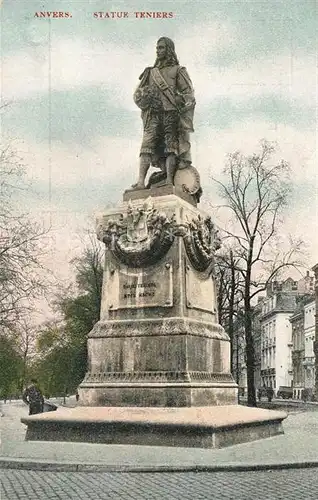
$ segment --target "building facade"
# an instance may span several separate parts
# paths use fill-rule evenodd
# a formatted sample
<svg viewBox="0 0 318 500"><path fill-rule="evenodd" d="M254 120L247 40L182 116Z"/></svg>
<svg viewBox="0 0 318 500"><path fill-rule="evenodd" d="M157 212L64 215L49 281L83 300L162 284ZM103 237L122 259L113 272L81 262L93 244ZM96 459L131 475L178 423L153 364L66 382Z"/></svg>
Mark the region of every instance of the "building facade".
<svg viewBox="0 0 318 500"><path fill-rule="evenodd" d="M265 300L263 304L262 314L260 318L261 328L261 374L262 386L271 387L276 392L280 386L292 386L293 381L292 358L292 329L289 319L295 308L296 296L282 292L272 294Z"/></svg>
<svg viewBox="0 0 318 500"><path fill-rule="evenodd" d="M253 334L255 363L254 368L254 381L256 389L263 387L272 387L276 393L280 386L293 387L293 397L302 399L305 388L309 393L315 376L313 346L315 326L315 304L313 293L315 284L313 276L307 272L305 277L297 281L289 278L282 282L272 281L267 288L265 297L260 297L253 310L252 330ZM241 394L246 393L247 388L246 347L243 320L241 319L235 322L232 348L233 364L233 375L239 386ZM317 266L317 281L318 279L318 264ZM317 289L317 302L318 300L318 287Z"/></svg>
<svg viewBox="0 0 318 500"><path fill-rule="evenodd" d="M314 271L315 277L315 308L317 312L315 316L315 336L314 344L315 366L315 384L314 397L317 402L318 400L318 264L317 264L311 269Z"/></svg>
<svg viewBox="0 0 318 500"><path fill-rule="evenodd" d="M289 278L282 282L274 281L266 288L267 295L262 304L262 312L260 316L261 334L261 378L262 386L271 387L276 391L282 386L294 387L294 375L297 380L297 389L295 393L301 397L301 392L304 388L304 374L303 361L305 356L304 323L303 312L297 310L297 305L300 297L307 296L314 291L314 277L307 271L306 276L298 281ZM296 348L293 347L293 334L296 342Z"/></svg>
<svg viewBox="0 0 318 500"><path fill-rule="evenodd" d="M290 320L292 331L292 353L293 375L293 399L302 399L303 392L304 388L304 370L303 363L305 351L304 326L304 310L303 305L301 302L297 305L293 314L291 315Z"/></svg>
<svg viewBox="0 0 318 500"><path fill-rule="evenodd" d="M303 308L304 312L304 355L303 359L304 379L304 387L306 390L305 395L304 395L306 399L311 399L314 393L315 385L315 356L314 352L315 330L316 301L314 296L310 296L306 301Z"/></svg>

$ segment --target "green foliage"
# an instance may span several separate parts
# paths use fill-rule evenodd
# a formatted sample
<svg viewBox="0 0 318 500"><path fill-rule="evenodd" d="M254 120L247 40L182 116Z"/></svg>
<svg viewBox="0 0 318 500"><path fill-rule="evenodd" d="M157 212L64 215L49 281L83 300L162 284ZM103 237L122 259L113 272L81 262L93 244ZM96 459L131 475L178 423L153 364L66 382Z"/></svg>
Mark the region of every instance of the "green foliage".
<svg viewBox="0 0 318 500"><path fill-rule="evenodd" d="M12 394L19 393L19 386L22 369L22 359L19 355L17 348L12 338L1 333L0 338L0 391L1 397L6 397Z"/></svg>
<svg viewBox="0 0 318 500"><path fill-rule="evenodd" d="M53 323L49 323L44 326L38 335L36 344L36 348L38 352L42 352L44 353L51 349L59 343L61 337L61 333L59 325Z"/></svg>
<svg viewBox="0 0 318 500"><path fill-rule="evenodd" d="M48 352L46 356L40 357L34 368L34 374L39 381L46 397L62 395L65 393L69 393L74 391L83 378L85 373L86 359L86 349L71 345L59 345Z"/></svg>
<svg viewBox="0 0 318 500"><path fill-rule="evenodd" d="M76 297L69 297L60 301L60 308L66 322L66 334L72 343L81 344L86 341L87 334L93 327L99 318L100 306L97 307L94 303L95 298L93 294L87 294Z"/></svg>
<svg viewBox="0 0 318 500"><path fill-rule="evenodd" d="M58 324L54 323L48 324L43 328L38 337L37 344L38 359L34 367L34 371L43 388L45 394L49 396L73 392L84 378L87 362L87 336L95 324L99 320L103 274L102 263L102 248L92 239L90 246L85 248L81 258L73 259L72 263L75 268L75 277L77 285L77 294L60 294L56 302L57 306L62 318Z"/></svg>

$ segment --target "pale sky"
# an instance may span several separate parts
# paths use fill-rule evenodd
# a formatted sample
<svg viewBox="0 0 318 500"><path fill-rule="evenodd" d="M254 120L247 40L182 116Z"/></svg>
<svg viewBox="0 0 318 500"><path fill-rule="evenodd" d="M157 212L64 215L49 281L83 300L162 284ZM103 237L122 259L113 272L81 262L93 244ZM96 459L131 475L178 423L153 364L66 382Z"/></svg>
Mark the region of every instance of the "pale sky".
<svg viewBox="0 0 318 500"><path fill-rule="evenodd" d="M278 156L290 162L293 173L294 192L285 227L286 231L307 240L311 266L318 261L317 202L317 85L316 50L317 4L314 0L218 1L107 2L91 0L43 1L3 0L1 7L1 99L11 103L2 117L1 129L2 143L14 137L19 153L24 159L29 177L32 181L32 194L24 196L22 202L38 218L51 219L54 228L51 261L60 270L66 269L69 258L78 247L77 234L87 223L88 218L108 205L121 202L123 191L134 182L138 169L138 159L142 128L139 109L134 104L132 95L143 69L154 63L156 40L161 36L168 36L174 40L180 63L187 68L194 85L197 103L195 114L195 132L192 136L193 163L200 172L204 193L203 202L217 202L216 186L211 181L211 174L217 177L222 170L226 154L238 149L252 153L261 139L276 140L279 146ZM145 11L173 12L172 19L134 19L133 12ZM92 14L97 11L129 11L129 19L95 19ZM34 17L35 12L47 10L70 12L73 18L48 19Z"/></svg>

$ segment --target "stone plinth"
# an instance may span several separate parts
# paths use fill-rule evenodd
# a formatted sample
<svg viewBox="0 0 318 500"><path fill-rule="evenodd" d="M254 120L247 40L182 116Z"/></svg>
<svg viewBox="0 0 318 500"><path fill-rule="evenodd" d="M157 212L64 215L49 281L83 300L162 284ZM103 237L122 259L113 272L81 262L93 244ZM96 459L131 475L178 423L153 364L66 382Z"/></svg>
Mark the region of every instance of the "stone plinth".
<svg viewBox="0 0 318 500"><path fill-rule="evenodd" d="M124 202L119 208L111 210L100 218L98 228L98 237L106 243L105 266L100 320L88 336L88 371L79 388L80 403L85 406L134 406L179 407L224 405L235 404L237 400L237 386L230 373L230 348L229 337L218 323L215 285L213 277L215 234L210 219L193 205L175 195L162 193L157 197Z"/></svg>
<svg viewBox="0 0 318 500"><path fill-rule="evenodd" d="M124 202L128 202L131 200L145 200L150 196L156 198L163 196L171 195L175 195L191 204L196 207L197 206L197 202L194 197L179 186L163 185L159 187L152 187L148 189L142 189L138 190L134 189L128 189L124 192L123 199Z"/></svg>
<svg viewBox="0 0 318 500"><path fill-rule="evenodd" d="M23 418L22 422L28 426L26 440L93 442L111 444L135 444L139 445L220 448L248 441L270 437L283 433L282 420L287 417L287 413L235 405L230 406L183 408L105 408L101 407L93 408L78 408L41 414Z"/></svg>

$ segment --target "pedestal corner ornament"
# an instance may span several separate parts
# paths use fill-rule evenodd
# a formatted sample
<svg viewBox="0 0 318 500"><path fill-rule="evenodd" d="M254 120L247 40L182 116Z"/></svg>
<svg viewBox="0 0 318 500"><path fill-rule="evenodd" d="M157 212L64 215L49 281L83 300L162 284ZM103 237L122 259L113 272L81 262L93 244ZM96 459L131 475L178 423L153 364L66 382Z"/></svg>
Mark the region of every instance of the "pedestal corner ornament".
<svg viewBox="0 0 318 500"><path fill-rule="evenodd" d="M215 253L221 246L221 241L214 224L210 216L204 217L199 214L195 217L187 221L179 230L179 234L182 234L187 255L194 269L199 272L214 272L215 257Z"/></svg>
<svg viewBox="0 0 318 500"><path fill-rule="evenodd" d="M122 213L117 219L109 219L105 224L100 222L97 228L97 233L98 239L104 242L106 246L117 259L122 263L130 267L140 268L152 265L162 258L169 250L174 240L175 230L176 226L174 216L170 217L164 212L160 212L155 207L150 196L142 206L133 206L131 200L128 204L126 213Z"/></svg>
<svg viewBox="0 0 318 500"><path fill-rule="evenodd" d="M176 237L182 237L187 255L194 269L199 272L212 272L214 267L215 253L221 246L220 238L210 216L204 217L199 214L195 217L189 218L184 222L177 224L175 214L169 216L164 212L155 208L152 198L148 197L142 206L135 205L129 200L126 213L122 213L114 219L109 218L106 222L98 221L97 230L97 238L103 242L110 251L121 263L133 268L144 268L152 265L159 261L170 249Z"/></svg>

